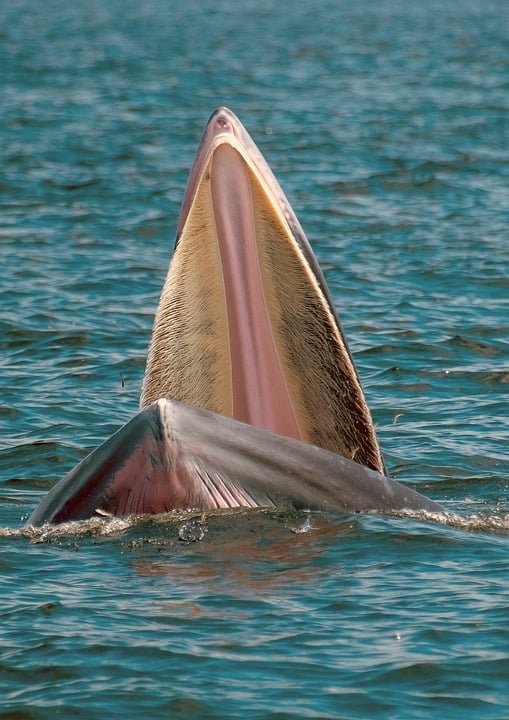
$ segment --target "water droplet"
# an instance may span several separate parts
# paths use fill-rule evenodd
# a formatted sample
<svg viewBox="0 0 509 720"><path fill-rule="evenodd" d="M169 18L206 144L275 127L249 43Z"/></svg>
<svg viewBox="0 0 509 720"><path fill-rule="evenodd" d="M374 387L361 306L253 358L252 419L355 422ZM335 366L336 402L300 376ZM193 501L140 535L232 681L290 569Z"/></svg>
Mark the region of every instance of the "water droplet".
<svg viewBox="0 0 509 720"><path fill-rule="evenodd" d="M207 531L207 527L202 522L194 520L185 522L180 526L178 534L179 540L186 542L198 542L203 539Z"/></svg>

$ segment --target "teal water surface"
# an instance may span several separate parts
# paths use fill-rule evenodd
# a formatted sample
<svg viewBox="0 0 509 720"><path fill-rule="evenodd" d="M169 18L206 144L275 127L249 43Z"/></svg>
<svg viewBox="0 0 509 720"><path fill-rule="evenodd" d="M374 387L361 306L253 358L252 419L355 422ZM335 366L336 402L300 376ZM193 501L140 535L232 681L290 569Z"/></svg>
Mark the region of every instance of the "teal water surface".
<svg viewBox="0 0 509 720"><path fill-rule="evenodd" d="M0 718L297 718L386 719L509 718L509 427L508 412L509 362L509 7L504 0L383 1L281 3L245 0L76 2L23 0L0 4L0 258ZM287 193L323 267L359 370L391 475L440 501L459 518L448 524L408 517L344 516L256 512L182 517L134 524L116 519L34 534L18 531L37 503L58 478L135 413L155 308L168 263L186 179L205 121L217 105L231 106L252 134Z"/></svg>

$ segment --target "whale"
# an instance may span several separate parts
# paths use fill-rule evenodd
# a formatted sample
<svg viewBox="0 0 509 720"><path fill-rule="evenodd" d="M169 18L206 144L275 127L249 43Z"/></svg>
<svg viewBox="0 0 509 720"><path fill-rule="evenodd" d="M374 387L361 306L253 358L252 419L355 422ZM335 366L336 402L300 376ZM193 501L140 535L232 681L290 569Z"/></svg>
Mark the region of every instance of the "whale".
<svg viewBox="0 0 509 720"><path fill-rule="evenodd" d="M441 505L388 477L373 422L355 364L323 273L292 207L263 156L238 118L228 108L218 108L210 117L191 168L179 218L174 249L155 315L138 413L66 475L46 495L28 519L27 526L87 519L96 515L120 516L166 513L175 510L277 507L325 511L398 513L404 510L443 513Z"/></svg>

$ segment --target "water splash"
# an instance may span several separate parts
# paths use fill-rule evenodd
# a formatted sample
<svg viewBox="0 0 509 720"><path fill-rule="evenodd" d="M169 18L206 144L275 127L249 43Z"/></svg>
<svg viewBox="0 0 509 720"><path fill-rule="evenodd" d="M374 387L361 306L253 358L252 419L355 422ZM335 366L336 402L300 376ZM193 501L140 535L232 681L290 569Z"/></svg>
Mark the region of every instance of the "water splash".
<svg viewBox="0 0 509 720"><path fill-rule="evenodd" d="M94 517L86 520L69 522L56 525L48 524L35 528L30 526L19 528L0 527L0 538L28 539L31 544L44 543L67 538L119 538L133 528L149 537L156 527L159 536L164 528L170 537L175 537L187 544L201 542L206 538L211 522L219 532L228 533L231 526L228 521L244 522L247 526L260 516L286 523L289 531L296 535L311 533L320 529L324 521L331 525L343 525L345 518L318 512L304 511L295 512L262 508L234 508L230 509L209 511L193 510L182 510L156 515L135 515L124 518L110 516ZM395 517L450 527L470 532L490 532L504 534L509 532L509 512L496 513L489 510L484 512L461 515L453 512L434 513L408 510L395 513ZM227 522L219 526L217 522L220 517ZM352 514L352 518L363 517L359 514ZM300 523L295 524L296 517Z"/></svg>

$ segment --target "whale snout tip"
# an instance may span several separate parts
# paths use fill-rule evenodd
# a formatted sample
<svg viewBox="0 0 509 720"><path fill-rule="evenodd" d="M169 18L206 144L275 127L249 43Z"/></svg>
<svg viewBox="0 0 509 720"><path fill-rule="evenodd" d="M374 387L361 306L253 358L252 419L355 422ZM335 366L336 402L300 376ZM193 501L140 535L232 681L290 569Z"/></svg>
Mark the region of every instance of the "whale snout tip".
<svg viewBox="0 0 509 720"><path fill-rule="evenodd" d="M217 107L210 117L207 126L209 131L211 131L215 134L227 132L234 133L236 124L239 122L233 112L224 106Z"/></svg>

